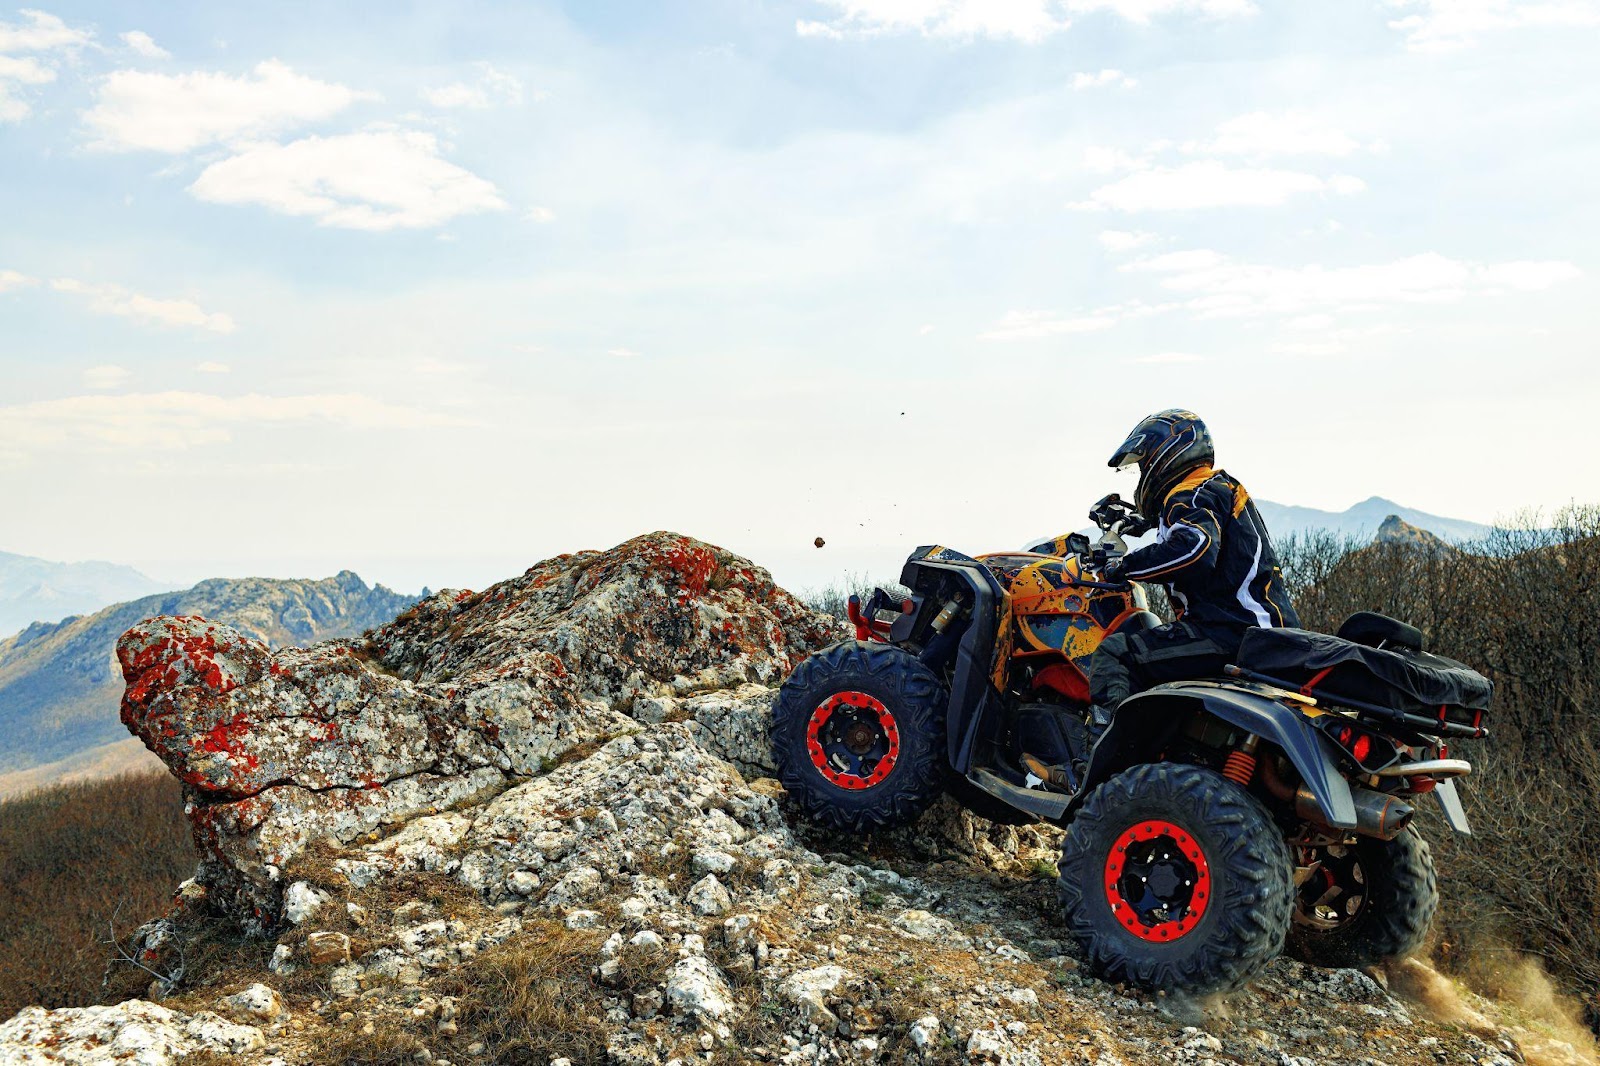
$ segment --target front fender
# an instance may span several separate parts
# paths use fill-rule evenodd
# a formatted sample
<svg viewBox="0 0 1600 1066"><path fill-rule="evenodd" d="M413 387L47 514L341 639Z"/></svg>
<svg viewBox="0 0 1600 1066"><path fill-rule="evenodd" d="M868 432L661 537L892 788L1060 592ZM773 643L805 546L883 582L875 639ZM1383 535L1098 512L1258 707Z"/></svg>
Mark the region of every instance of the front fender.
<svg viewBox="0 0 1600 1066"><path fill-rule="evenodd" d="M954 772L964 776L971 768L978 745L995 731L1000 700L989 679L997 638L997 603L1004 593L990 570L979 562L952 552L950 558L921 554L932 549L921 549L906 563L901 576L901 583L916 590L919 569L937 570L961 578L972 595L971 618L957 646L956 660L946 717L948 757Z"/></svg>
<svg viewBox="0 0 1600 1066"><path fill-rule="evenodd" d="M1302 716L1272 698L1214 682L1186 681L1160 685L1130 698L1117 709L1112 723L1091 752L1084 788L1080 790L1069 814L1091 788L1128 766L1154 758L1184 719L1186 712L1206 713L1281 748L1304 780L1330 826L1354 829L1357 819L1350 786L1339 769L1339 753L1334 744Z"/></svg>

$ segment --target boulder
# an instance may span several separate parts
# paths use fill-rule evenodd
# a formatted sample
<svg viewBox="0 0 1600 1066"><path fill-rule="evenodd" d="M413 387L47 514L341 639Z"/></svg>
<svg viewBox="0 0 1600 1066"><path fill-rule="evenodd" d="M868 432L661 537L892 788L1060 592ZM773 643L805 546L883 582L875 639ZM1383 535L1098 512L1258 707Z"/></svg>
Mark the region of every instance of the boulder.
<svg viewBox="0 0 1600 1066"><path fill-rule="evenodd" d="M118 656L127 685L121 719L184 783L209 898L252 930L265 932L317 909L307 891L284 903L285 871L317 840L343 844L435 812L492 796L518 780L542 774L574 747L638 728L625 713L647 698L695 701L695 692L733 688L732 696L701 701L696 710L711 726L694 726L753 766L761 766L765 745L751 736L776 684L814 647L841 634L838 624L777 588L765 571L729 551L664 531L640 537L608 551L557 556L480 593L448 589L418 604L359 644L339 642L277 652L229 627L194 617L156 617L137 624L118 641ZM536 883L521 875L515 884L531 893Z"/></svg>
<svg viewBox="0 0 1600 1066"><path fill-rule="evenodd" d="M50 1010L31 1006L0 1026L0 1061L12 1066L169 1066L194 1053L209 1052L217 1056L237 1055L260 1048L266 1041L260 1028L232 1023L210 1013L187 1014L139 999L114 1005Z"/></svg>

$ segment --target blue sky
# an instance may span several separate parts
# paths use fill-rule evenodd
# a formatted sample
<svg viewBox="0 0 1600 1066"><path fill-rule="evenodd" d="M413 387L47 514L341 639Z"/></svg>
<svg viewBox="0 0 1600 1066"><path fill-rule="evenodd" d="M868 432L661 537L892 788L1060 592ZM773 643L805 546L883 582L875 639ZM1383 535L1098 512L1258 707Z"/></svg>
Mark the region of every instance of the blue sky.
<svg viewBox="0 0 1600 1066"><path fill-rule="evenodd" d="M1131 484L1102 465L1130 425L1149 410L1188 405L1211 422L1224 464L1264 498L1337 510L1373 494L1480 522L1596 496L1597 170L1600 159L1600 0L1384 0L1323 4L1230 0L726 0L691 4L64 4L0 12L0 491L0 549L64 559L113 558L176 581L217 574L320 575L346 566L400 587L486 584L548 555L671 527L734 547L799 587L851 570L890 574L911 545L935 540L982 551L1079 524L1088 501Z"/></svg>

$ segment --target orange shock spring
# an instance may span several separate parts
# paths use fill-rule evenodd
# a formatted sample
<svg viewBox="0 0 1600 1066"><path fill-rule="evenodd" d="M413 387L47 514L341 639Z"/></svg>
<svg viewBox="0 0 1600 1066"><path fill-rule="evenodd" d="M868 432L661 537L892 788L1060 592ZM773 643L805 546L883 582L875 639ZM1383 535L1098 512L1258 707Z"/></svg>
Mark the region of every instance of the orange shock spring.
<svg viewBox="0 0 1600 1066"><path fill-rule="evenodd" d="M1227 757L1222 772L1225 777L1243 787L1248 786L1254 775L1257 763L1257 759L1253 753L1243 750L1234 750Z"/></svg>

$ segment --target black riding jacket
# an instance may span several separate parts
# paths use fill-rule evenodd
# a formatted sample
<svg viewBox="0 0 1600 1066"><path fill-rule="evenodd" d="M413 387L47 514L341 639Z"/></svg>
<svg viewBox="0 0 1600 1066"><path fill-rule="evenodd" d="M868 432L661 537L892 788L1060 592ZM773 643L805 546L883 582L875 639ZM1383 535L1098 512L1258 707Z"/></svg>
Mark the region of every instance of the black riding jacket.
<svg viewBox="0 0 1600 1066"><path fill-rule="evenodd" d="M1123 560L1123 577L1165 584L1181 618L1205 627L1222 627L1240 632L1249 627L1299 627L1299 621L1289 599L1265 525L1245 488L1224 472L1203 465L1184 478L1165 498L1159 518L1157 542L1128 553Z"/></svg>

